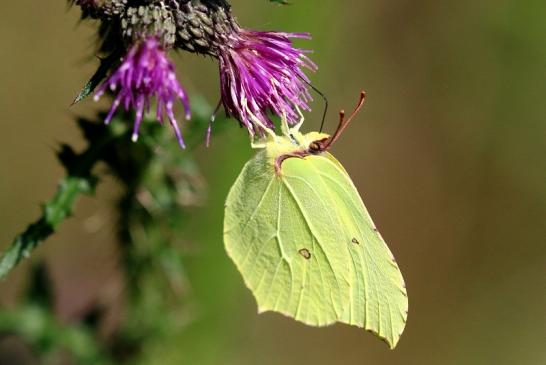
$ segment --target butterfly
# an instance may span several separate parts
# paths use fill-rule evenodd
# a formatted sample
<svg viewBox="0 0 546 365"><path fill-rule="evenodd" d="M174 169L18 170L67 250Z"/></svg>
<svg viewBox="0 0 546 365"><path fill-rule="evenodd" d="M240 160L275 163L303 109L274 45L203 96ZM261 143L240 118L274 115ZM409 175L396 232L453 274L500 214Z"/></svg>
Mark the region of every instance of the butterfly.
<svg viewBox="0 0 546 365"><path fill-rule="evenodd" d="M281 125L282 135L277 135L269 129L267 138L252 146L260 150L244 167L228 194L225 206L224 229L224 241L227 252L241 273L245 283L255 297L260 313L268 311L278 312L311 326L326 326L338 322L360 327L372 332L382 339L392 348L396 346L405 327L408 311L408 296L402 275L395 259L373 222L352 180L340 162L328 152L365 103L365 95L362 91L359 102L349 118L341 110L338 128L332 136L320 132L300 133L303 118L294 128L289 128L284 117Z"/></svg>

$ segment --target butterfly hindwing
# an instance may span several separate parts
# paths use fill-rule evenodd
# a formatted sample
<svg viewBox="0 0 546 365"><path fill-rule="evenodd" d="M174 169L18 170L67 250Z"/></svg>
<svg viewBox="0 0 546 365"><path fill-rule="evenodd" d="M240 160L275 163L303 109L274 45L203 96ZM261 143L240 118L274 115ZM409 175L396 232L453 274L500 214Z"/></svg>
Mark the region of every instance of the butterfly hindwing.
<svg viewBox="0 0 546 365"><path fill-rule="evenodd" d="M350 255L348 265L351 269L350 292L347 309L338 321L370 330L385 340L392 348L396 345L405 326L407 316L408 302L404 281L394 257L377 229L365 207L359 194L349 176L338 161L330 153L319 156L309 156L304 159L289 159L284 163L283 172L287 179L301 175L303 171L310 171L308 179L314 178L314 186L322 185L321 190L328 193L333 203L327 214L337 217L343 227L342 232L335 241L339 249L346 248Z"/></svg>

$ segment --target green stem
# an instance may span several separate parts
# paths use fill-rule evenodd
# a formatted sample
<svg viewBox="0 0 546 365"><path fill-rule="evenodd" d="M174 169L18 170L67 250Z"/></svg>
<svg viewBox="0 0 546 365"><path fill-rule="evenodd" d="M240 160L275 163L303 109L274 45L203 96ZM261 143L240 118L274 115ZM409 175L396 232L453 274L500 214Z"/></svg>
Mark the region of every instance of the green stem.
<svg viewBox="0 0 546 365"><path fill-rule="evenodd" d="M5 278L24 258L28 258L33 251L56 230L60 223L71 215L74 204L80 194L88 194L93 192L96 180L92 175L92 170L96 163L100 161L107 146L111 144L121 131L110 128L95 142L91 143L87 150L78 155L74 155L68 166L68 175L61 181L54 197L44 205L41 217L36 221L28 226L28 228L14 239L11 245L4 253L0 259L0 279Z"/></svg>

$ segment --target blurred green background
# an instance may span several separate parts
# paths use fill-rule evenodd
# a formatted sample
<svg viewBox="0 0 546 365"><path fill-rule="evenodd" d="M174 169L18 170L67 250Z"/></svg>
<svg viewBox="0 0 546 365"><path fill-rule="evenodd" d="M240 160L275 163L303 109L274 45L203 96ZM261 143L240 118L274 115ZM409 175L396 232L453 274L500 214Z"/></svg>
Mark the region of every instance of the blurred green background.
<svg viewBox="0 0 546 365"><path fill-rule="evenodd" d="M185 237L196 249L187 261L189 281L188 299L179 308L188 312L188 325L179 336L145 350L144 364L416 364L546 364L546 101L546 1L491 0L473 1L293 0L292 6L280 7L263 1L233 0L234 9L242 25L253 28L311 32L314 40L297 44L314 50L312 58L321 68L311 79L329 97L331 107L326 127L332 130L337 122L337 109L353 107L362 88L368 92L367 107L332 150L350 173L403 271L411 301L407 328L395 352L363 330L340 325L324 329L309 328L276 314L257 315L255 302L224 252L222 240L223 200L245 161L252 155L245 132L235 124L213 139L212 147L197 152L210 190L206 204L193 215ZM89 100L70 109L71 100L96 67L93 23L79 23L79 9L68 9L64 1L17 0L1 3L0 42L0 110L2 130L0 137L0 241L3 247L39 213L39 203L52 195L62 171L53 154L60 141L84 146L73 117L92 116L98 105ZM120 191L114 183L101 184L96 197L80 200L75 215L38 252L47 258L55 281L57 316L67 321L97 297L109 304L113 324L121 314L116 298L120 285L114 246L116 221L112 205ZM213 105L219 98L217 63L207 58L183 53L173 55L181 81L193 95L200 93ZM28 262L0 285L0 299L5 308L16 307ZM304 128L318 129L322 105L318 98Z"/></svg>

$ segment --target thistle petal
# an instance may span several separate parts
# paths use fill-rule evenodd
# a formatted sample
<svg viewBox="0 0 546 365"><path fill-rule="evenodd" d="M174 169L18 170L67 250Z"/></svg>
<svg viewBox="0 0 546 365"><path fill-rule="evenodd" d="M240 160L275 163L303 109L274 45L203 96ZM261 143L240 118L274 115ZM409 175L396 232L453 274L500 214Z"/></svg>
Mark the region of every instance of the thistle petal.
<svg viewBox="0 0 546 365"><path fill-rule="evenodd" d="M240 29L230 36L230 42L219 48L218 56L220 63L220 73L222 100L227 113L237 119L247 128L251 134L263 134L263 127L274 128L274 125L268 113L286 117L289 124L294 125L299 119L297 108L309 110L309 102L312 98L308 90L308 78L303 71L304 68L315 72L318 68L307 56L308 51L299 49L294 47L291 38L299 38L310 39L310 34L303 33L264 32ZM263 124L256 124L256 118Z"/></svg>
<svg viewBox="0 0 546 365"><path fill-rule="evenodd" d="M138 139L138 131L145 112L149 111L152 99L155 97L157 104L156 118L162 125L167 118L173 127L180 146L184 149L184 143L173 112L173 104L178 98L184 107L186 118L190 118L190 109L187 94L176 78L174 66L167 57L165 51L155 37L150 37L132 46L119 67L98 89L95 95L97 101L108 89L115 94L115 99L105 121L109 123L120 105L127 111L134 109L136 114L133 136L133 140Z"/></svg>

